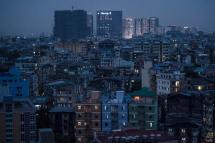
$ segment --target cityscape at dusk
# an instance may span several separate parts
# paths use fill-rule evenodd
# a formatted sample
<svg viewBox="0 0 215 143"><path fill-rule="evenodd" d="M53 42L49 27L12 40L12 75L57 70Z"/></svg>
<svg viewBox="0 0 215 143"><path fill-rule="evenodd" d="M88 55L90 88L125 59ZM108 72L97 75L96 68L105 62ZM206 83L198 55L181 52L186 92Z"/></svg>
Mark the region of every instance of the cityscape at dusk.
<svg viewBox="0 0 215 143"><path fill-rule="evenodd" d="M215 143L215 17L215 1L211 0L99 0L39 0L35 1L25 0L16 1L2 0L0 4L0 129L0 143Z"/></svg>

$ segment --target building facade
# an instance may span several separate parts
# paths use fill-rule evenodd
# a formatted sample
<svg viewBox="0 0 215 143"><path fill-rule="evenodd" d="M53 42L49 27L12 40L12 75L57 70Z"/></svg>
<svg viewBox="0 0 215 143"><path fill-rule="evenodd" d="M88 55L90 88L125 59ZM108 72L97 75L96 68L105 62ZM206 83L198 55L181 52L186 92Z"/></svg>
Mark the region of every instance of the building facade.
<svg viewBox="0 0 215 143"><path fill-rule="evenodd" d="M122 11L97 11L97 36L104 38L121 38L122 36Z"/></svg>
<svg viewBox="0 0 215 143"><path fill-rule="evenodd" d="M101 104L99 100L100 92L96 91L93 91L92 90L90 99L87 99L85 102L77 103L75 107L76 115L75 130L76 142L79 143L86 143L93 139L94 132L95 133L101 132Z"/></svg>
<svg viewBox="0 0 215 143"><path fill-rule="evenodd" d="M27 80L23 79L22 79L20 70L16 68L10 68L8 72L0 73L0 88L1 92L0 95L7 95L7 94L18 97L25 97L29 96L29 82Z"/></svg>
<svg viewBox="0 0 215 143"><path fill-rule="evenodd" d="M64 41L65 40L70 40L86 38L87 34L88 34L87 21L87 12L83 10L75 10L71 11L69 10L65 10L63 11L55 11L55 21L54 32L54 36L57 38L59 38Z"/></svg>
<svg viewBox="0 0 215 143"><path fill-rule="evenodd" d="M36 125L35 112L35 108L33 104L29 99L25 98L16 98L12 96L6 96L1 99L0 104L0 142L3 143L35 143L36 141Z"/></svg>
<svg viewBox="0 0 215 143"><path fill-rule="evenodd" d="M104 98L102 102L102 131L105 132L110 132L114 130L122 129L126 127L128 123L128 102L126 99L124 91L116 91L114 99Z"/></svg>
<svg viewBox="0 0 215 143"><path fill-rule="evenodd" d="M134 23L132 18L126 18L124 19L123 20L123 38L126 39L131 39L133 37L134 31Z"/></svg>
<svg viewBox="0 0 215 143"><path fill-rule="evenodd" d="M128 107L129 111L129 127L133 128L137 128L147 130L156 130L157 128L157 97L155 93L148 88L145 87L140 90L132 92L130 95L132 99L131 100Z"/></svg>

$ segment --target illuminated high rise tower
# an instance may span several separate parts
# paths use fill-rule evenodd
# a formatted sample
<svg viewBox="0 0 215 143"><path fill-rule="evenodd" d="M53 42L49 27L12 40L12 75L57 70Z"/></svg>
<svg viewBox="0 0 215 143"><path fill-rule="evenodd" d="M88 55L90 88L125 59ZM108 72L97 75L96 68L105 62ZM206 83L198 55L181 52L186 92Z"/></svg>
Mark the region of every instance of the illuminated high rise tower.
<svg viewBox="0 0 215 143"><path fill-rule="evenodd" d="M122 36L122 11L97 11L97 36L105 38L121 38Z"/></svg>
<svg viewBox="0 0 215 143"><path fill-rule="evenodd" d="M123 38L128 39L132 38L132 37L134 33L134 23L132 18L126 18L124 19L123 20Z"/></svg>
<svg viewBox="0 0 215 143"><path fill-rule="evenodd" d="M157 34L158 32L159 22L159 18L155 17L150 17L149 20L149 32L152 34Z"/></svg>
<svg viewBox="0 0 215 143"><path fill-rule="evenodd" d="M142 19L140 18L135 18L134 21L134 35L137 36L142 36Z"/></svg>

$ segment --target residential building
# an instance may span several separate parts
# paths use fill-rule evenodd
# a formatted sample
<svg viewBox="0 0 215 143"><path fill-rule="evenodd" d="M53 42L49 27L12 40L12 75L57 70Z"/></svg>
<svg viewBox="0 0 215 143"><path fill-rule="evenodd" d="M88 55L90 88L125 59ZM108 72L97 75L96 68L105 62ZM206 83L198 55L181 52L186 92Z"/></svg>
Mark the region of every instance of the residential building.
<svg viewBox="0 0 215 143"><path fill-rule="evenodd" d="M19 98L11 96L4 96L0 101L0 142L3 143L35 143L36 141L36 120L35 116L36 116L35 112L35 108L32 102L27 98Z"/></svg>
<svg viewBox="0 0 215 143"><path fill-rule="evenodd" d="M144 64L142 68L141 69L141 75L142 89L144 87L151 88L151 84L150 69L151 69L153 65L152 61L144 61Z"/></svg>
<svg viewBox="0 0 215 143"><path fill-rule="evenodd" d="M121 130L115 131L110 134L106 135L99 135L95 137L94 141L96 141L96 143L113 143L117 142L122 143L128 142L137 143L178 143L178 140L175 138L167 134L160 131L153 131L137 129L125 129Z"/></svg>
<svg viewBox="0 0 215 143"><path fill-rule="evenodd" d="M56 142L75 142L75 128L74 130L75 122L75 111L70 107L63 107L55 106L49 110L49 116L50 126L52 129L55 135L55 138Z"/></svg>
<svg viewBox="0 0 215 143"><path fill-rule="evenodd" d="M60 107L73 107L78 99L79 98L80 88L77 87L80 85L75 85L69 80L56 80L58 81L54 81L47 84L48 88L49 89L51 90L51 94L53 98L54 99L53 104Z"/></svg>
<svg viewBox="0 0 215 143"><path fill-rule="evenodd" d="M98 91L92 91L91 94L90 98L85 101L78 103L77 103L75 107L76 115L75 131L76 141L78 143L86 143L93 139L93 137L94 133L98 133L101 132L101 104L99 99L100 97L100 92Z"/></svg>
<svg viewBox="0 0 215 143"><path fill-rule="evenodd" d="M111 131L125 128L128 124L128 98L127 100L124 91L116 91L115 96L114 98L107 97L107 95L103 97L102 104L102 131L105 132L111 132Z"/></svg>
<svg viewBox="0 0 215 143"><path fill-rule="evenodd" d="M43 129L39 129L39 139L37 143L55 143L54 134L52 129L50 128L41 128Z"/></svg>
<svg viewBox="0 0 215 143"><path fill-rule="evenodd" d="M16 97L25 97L29 96L29 83L26 79L22 79L20 70L14 67L12 68L10 68L8 72L6 72L0 73L0 88L1 92L0 95L8 94L13 96Z"/></svg>
<svg viewBox="0 0 215 143"><path fill-rule="evenodd" d="M131 97L132 98L128 108L129 110L129 126L130 128L134 128L146 130L156 130L157 128L157 111L158 106L157 101L157 97L155 93L148 88L146 87L145 87L140 90L132 92L134 93L129 94Z"/></svg>
<svg viewBox="0 0 215 143"><path fill-rule="evenodd" d="M156 79L156 84L157 88L156 91L158 95L166 95L172 93L176 93L180 92L180 91L182 88L184 78L184 74L179 71L165 70L163 71L162 71L158 73L157 72Z"/></svg>

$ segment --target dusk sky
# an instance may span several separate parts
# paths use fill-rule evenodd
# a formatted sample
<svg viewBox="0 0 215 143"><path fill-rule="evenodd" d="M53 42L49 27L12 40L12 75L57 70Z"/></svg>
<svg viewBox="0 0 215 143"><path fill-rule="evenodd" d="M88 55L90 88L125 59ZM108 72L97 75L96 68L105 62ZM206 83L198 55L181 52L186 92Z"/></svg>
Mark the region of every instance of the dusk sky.
<svg viewBox="0 0 215 143"><path fill-rule="evenodd" d="M169 25L194 26L198 27L201 30L209 32L211 31L215 31L215 0L0 0L0 34L21 34L28 35L32 33L39 34L43 32L47 34L51 34L54 24L54 10L69 10L74 6L75 9L83 9L91 13L95 16L97 10L123 10L123 17L145 17L156 16L160 18L160 24L164 26Z"/></svg>

